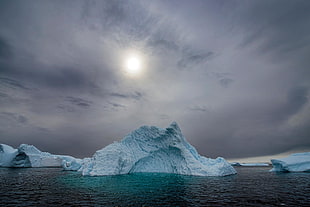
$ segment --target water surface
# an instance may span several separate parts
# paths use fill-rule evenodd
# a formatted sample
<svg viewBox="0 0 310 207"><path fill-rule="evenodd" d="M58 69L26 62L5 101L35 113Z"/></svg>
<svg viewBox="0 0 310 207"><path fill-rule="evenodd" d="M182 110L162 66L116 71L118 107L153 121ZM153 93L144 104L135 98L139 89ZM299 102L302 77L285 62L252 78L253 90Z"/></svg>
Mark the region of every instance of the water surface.
<svg viewBox="0 0 310 207"><path fill-rule="evenodd" d="M210 177L188 176L168 174L150 173L143 173L126 175L95 177L84 177L76 172L68 172L55 168L34 168L14 169L0 168L0 192L1 206L310 206L310 173L274 173L268 172L269 167L235 167L239 174L225 177Z"/></svg>

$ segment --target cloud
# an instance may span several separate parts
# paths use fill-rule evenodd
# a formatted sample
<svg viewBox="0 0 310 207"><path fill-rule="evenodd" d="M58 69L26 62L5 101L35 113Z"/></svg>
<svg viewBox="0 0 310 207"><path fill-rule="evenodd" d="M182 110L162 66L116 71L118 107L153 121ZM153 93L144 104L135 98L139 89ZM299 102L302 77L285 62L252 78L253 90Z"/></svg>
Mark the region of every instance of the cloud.
<svg viewBox="0 0 310 207"><path fill-rule="evenodd" d="M130 99L139 100L143 97L142 93L141 93L137 91L134 91L136 92L126 94L120 93L116 93L114 92L109 94L110 96L118 98L126 99Z"/></svg>
<svg viewBox="0 0 310 207"><path fill-rule="evenodd" d="M208 108L205 106L193 106L189 107L189 110L195 111L206 112L208 111Z"/></svg>
<svg viewBox="0 0 310 207"><path fill-rule="evenodd" d="M30 88L25 87L21 82L7 77L1 77L0 75L0 85L3 87L7 87L11 89L16 89L27 90Z"/></svg>
<svg viewBox="0 0 310 207"><path fill-rule="evenodd" d="M225 88L229 87L234 81L233 79L227 78L222 78L224 79L220 79L219 81L221 85Z"/></svg>
<svg viewBox="0 0 310 207"><path fill-rule="evenodd" d="M202 64L203 63L214 55L214 53L210 51L208 52L197 52L190 50L192 49L186 48L183 51L183 55L181 59L179 60L177 64L180 69L185 68L192 67L198 64Z"/></svg>
<svg viewBox="0 0 310 207"><path fill-rule="evenodd" d="M90 101L77 97L68 96L64 99L68 102L79 107L84 108L88 108L93 104L92 101Z"/></svg>
<svg viewBox="0 0 310 207"><path fill-rule="evenodd" d="M27 124L28 120L24 115L16 114L18 113L4 112L0 112L0 119L4 122L6 122L7 123L3 125L6 125L10 127L13 125L14 126L16 124Z"/></svg>
<svg viewBox="0 0 310 207"><path fill-rule="evenodd" d="M109 105L110 103L113 107L118 108L125 108L125 106L121 104L112 102L109 102Z"/></svg>
<svg viewBox="0 0 310 207"><path fill-rule="evenodd" d="M310 5L309 1L299 0L295 2L285 0L280 3L277 1L256 1L250 4L247 4L247 9L244 9L244 16L241 16L243 23L244 21L248 32L242 44L242 46L250 45L260 41L261 44L260 49L262 53L275 52L278 54L282 54L306 47L309 42L308 35L310 31L309 27L304 25L309 25L310 22L308 10L310 9Z"/></svg>

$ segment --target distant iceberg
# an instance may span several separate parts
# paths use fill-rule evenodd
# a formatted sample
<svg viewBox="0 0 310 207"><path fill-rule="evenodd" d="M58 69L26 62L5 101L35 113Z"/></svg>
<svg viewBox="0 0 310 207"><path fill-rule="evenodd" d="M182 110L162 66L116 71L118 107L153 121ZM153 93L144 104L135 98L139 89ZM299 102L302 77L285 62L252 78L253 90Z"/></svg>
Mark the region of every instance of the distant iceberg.
<svg viewBox="0 0 310 207"><path fill-rule="evenodd" d="M81 166L81 160L70 156L60 155L54 155L47 152L42 152L33 145L21 144L16 150L10 146L4 144L0 144L0 167L62 167L67 163L68 167L63 169L70 170L78 170Z"/></svg>
<svg viewBox="0 0 310 207"><path fill-rule="evenodd" d="M223 176L236 174L235 169L223 158L212 159L204 157L198 154L195 148L189 144L186 140L177 124L174 121L168 128L164 129L152 126L143 126L127 135L119 142L115 142L96 152L91 159L85 161L79 170L84 175L96 176L124 174L144 172L170 173L187 175L210 176Z"/></svg>
<svg viewBox="0 0 310 207"><path fill-rule="evenodd" d="M233 166L237 166L252 167L258 167L269 166L269 164L267 163L246 163L232 162L233 163L229 163Z"/></svg>
<svg viewBox="0 0 310 207"><path fill-rule="evenodd" d="M292 154L289 156L284 158L278 159L272 159L271 162L273 166L274 167L270 170L272 171L287 172L310 172L310 152L306 152L304 153L300 153Z"/></svg>

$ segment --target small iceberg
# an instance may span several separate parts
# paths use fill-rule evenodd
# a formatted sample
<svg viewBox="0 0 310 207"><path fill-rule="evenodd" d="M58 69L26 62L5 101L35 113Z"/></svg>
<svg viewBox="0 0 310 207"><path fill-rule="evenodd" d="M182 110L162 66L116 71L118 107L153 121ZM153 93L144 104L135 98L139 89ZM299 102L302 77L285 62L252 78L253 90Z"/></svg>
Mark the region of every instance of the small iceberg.
<svg viewBox="0 0 310 207"><path fill-rule="evenodd" d="M84 175L96 176L124 174L144 172L169 173L188 175L209 176L223 176L236 174L235 170L225 159L220 157L215 159L207 158L198 154L195 148L187 142L180 129L177 123L173 122L169 127L164 129L153 126L143 126L127 135L119 142L115 142L96 152L91 159L85 161L79 171Z"/></svg>
<svg viewBox="0 0 310 207"><path fill-rule="evenodd" d="M0 167L39 167L62 167L66 170L77 170L81 167L82 161L71 156L59 155L54 155L50 153L41 151L32 145L22 144L16 149L15 149L10 146L4 144L0 144ZM64 167L65 164L68 167Z"/></svg>
<svg viewBox="0 0 310 207"><path fill-rule="evenodd" d="M306 152L304 153L296 153L284 158L278 159L272 159L271 162L273 166L274 167L270 170L272 171L283 172L310 172L310 152Z"/></svg>

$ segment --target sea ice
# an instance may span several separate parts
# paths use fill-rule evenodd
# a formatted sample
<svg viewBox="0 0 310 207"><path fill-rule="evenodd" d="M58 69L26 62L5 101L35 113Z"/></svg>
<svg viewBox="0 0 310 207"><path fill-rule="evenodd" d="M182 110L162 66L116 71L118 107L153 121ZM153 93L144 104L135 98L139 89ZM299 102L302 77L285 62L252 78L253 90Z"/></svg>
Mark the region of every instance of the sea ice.
<svg viewBox="0 0 310 207"><path fill-rule="evenodd" d="M310 172L310 152L307 152L303 153L296 153L284 158L278 159L273 159L271 160L273 167L271 170L272 171L291 172Z"/></svg>
<svg viewBox="0 0 310 207"><path fill-rule="evenodd" d="M188 175L211 176L224 176L234 174L236 173L235 169L224 159L220 157L215 159L206 158L198 154L195 148L189 144L186 140L177 124L174 121L168 128L164 129L152 126L143 126L127 135L119 142L115 142L96 152L93 157L85 162L80 169L83 175L97 176L106 175L113 175L133 173L146 172L171 173Z"/></svg>

